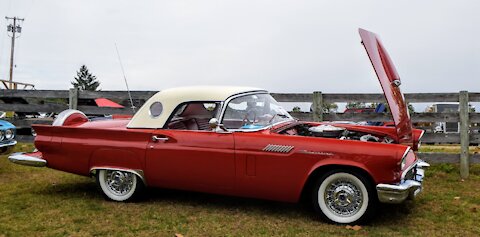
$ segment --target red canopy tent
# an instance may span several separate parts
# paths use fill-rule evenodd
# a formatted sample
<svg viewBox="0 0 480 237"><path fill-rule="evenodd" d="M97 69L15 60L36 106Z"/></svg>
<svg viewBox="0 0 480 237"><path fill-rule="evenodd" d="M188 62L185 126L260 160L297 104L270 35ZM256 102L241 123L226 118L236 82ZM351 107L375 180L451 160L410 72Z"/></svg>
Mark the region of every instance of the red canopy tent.
<svg viewBox="0 0 480 237"><path fill-rule="evenodd" d="M125 107L117 103L112 101L105 98L97 98L96 100L95 98L95 103L96 103L98 107L102 107L119 108L123 108Z"/></svg>

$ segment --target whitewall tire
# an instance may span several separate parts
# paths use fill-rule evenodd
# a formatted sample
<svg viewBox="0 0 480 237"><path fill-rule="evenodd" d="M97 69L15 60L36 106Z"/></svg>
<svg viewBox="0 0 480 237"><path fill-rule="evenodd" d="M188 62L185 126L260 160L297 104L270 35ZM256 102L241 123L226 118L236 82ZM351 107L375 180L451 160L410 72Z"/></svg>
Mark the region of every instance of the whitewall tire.
<svg viewBox="0 0 480 237"><path fill-rule="evenodd" d="M313 189L313 203L315 210L319 213L321 217L331 222L339 224L350 224L363 222L370 218L375 209L376 199L371 182L363 176L347 170L337 170L328 172L319 179Z"/></svg>
<svg viewBox="0 0 480 237"><path fill-rule="evenodd" d="M110 200L122 202L123 201L132 200L140 191L142 184L139 177L131 172L119 170L98 170L96 175L97 183L104 194L106 198L110 199Z"/></svg>

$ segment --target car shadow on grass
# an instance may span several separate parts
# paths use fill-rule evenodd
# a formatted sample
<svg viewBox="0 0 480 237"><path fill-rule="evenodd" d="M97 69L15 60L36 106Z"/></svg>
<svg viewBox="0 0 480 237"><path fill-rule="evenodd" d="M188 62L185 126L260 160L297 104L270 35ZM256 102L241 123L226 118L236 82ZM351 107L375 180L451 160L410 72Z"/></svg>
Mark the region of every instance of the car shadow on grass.
<svg viewBox="0 0 480 237"><path fill-rule="evenodd" d="M36 189L35 193L39 195L53 197L53 196L57 197L60 196L65 198L76 199L94 199L103 200L101 194L93 180L91 181L88 179L83 179L81 180L74 180L66 182L57 183L53 182L45 185Z"/></svg>
<svg viewBox="0 0 480 237"><path fill-rule="evenodd" d="M310 201L306 200L296 203L288 203L266 200L220 195L194 192L164 189L147 189L143 197L142 202L166 202L175 205L201 206L215 209L228 210L241 210L248 213L249 212L255 214L260 213L263 215L271 215L277 217L281 216L290 218L297 217L303 219L307 218L311 221L317 221L326 222L320 219L313 209ZM377 209L377 213L367 225L370 226L388 226L402 222L409 217L409 213L413 212L415 203L408 201L408 202L396 205L382 204L378 204Z"/></svg>
<svg viewBox="0 0 480 237"><path fill-rule="evenodd" d="M197 207L227 212L235 212L240 211L244 213L258 214L281 218L307 219L311 221L322 221L316 214L308 201L304 201L299 203L286 203L274 201L249 198L237 197L188 191L154 188L147 188L139 199L135 200L135 204L153 204L158 203L170 205ZM105 201L101 191L97 187L94 181L87 180L76 182L68 182L49 185L36 191L36 194L50 196L60 196L74 200L77 199L91 199L91 201ZM399 223L408 218L409 214L415 210L415 203L411 202L397 205L378 204L378 214L366 225L373 226L390 226Z"/></svg>

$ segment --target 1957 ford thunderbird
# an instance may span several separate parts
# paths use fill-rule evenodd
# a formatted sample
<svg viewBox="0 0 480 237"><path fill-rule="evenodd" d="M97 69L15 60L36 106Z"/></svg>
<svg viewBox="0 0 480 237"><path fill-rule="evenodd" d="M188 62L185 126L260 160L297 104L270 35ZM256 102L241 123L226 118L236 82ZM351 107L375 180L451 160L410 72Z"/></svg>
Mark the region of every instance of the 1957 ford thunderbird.
<svg viewBox="0 0 480 237"><path fill-rule="evenodd" d="M393 64L378 37L373 33L360 29L360 36L382 87L396 127L383 127L315 122L302 122L291 117L267 91L255 88L235 87L189 87L163 90L150 98L131 119L114 119L99 121L90 121L81 111L69 110L60 113L52 125L33 125L37 135L35 139L36 152L12 154L9 158L14 163L33 166L44 166L54 169L86 176L95 176L98 184L106 198L116 201L126 201L136 197L144 186L179 189L290 202L297 202L304 196L310 197L314 208L325 220L337 223L356 223L365 221L373 215L378 202L389 203L400 203L413 198L421 191L425 168L428 164L418 159L414 152L419 146L424 131L412 128L410 117L400 87L400 79Z"/></svg>

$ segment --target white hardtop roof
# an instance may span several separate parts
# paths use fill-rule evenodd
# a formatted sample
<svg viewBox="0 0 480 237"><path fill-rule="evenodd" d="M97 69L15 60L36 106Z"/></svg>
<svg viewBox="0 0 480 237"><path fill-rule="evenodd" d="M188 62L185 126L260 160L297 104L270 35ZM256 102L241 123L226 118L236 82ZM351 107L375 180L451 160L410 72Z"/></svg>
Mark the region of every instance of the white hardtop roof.
<svg viewBox="0 0 480 237"><path fill-rule="evenodd" d="M162 128L175 108L182 103L194 101L206 101L204 102L225 101L230 97L239 94L251 92L266 92L265 90L257 88L249 87L218 86L217 86L195 86L191 87L182 87L163 90L152 96L135 114L127 126L129 128ZM150 106L156 102L162 102L163 110L160 116L154 118L150 114Z"/></svg>

